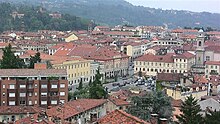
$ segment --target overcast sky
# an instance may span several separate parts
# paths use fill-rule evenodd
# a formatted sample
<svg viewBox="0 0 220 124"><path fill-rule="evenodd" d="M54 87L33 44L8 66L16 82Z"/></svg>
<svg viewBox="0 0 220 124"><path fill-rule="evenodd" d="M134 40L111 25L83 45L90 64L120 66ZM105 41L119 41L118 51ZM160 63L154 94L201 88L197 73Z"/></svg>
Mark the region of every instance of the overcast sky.
<svg viewBox="0 0 220 124"><path fill-rule="evenodd" d="M135 5L140 5L148 7L157 8L167 9L182 10L187 10L197 12L203 12L203 11L216 13L220 13L220 0L125 0Z"/></svg>

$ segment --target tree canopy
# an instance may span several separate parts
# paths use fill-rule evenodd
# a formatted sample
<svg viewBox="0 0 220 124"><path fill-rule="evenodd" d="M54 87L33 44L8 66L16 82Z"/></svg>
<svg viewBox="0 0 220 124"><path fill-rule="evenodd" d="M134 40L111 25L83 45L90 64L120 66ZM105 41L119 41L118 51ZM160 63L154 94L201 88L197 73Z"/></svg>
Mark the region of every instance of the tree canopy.
<svg viewBox="0 0 220 124"><path fill-rule="evenodd" d="M77 88L78 90L74 92L74 95L72 96L79 98L85 98L98 99L107 98L107 93L105 89L102 85L102 84L101 80L102 76L100 73L99 68L96 72L95 79L93 82L90 80L88 85L83 86L82 82L79 83L79 87Z"/></svg>
<svg viewBox="0 0 220 124"><path fill-rule="evenodd" d="M199 101L197 100L191 95L182 103L180 110L183 113L179 115L181 116L177 116L177 118L179 122L179 123L184 124L201 124L203 123L203 119L200 113L198 113L202 111L201 110L200 106L197 102Z"/></svg>
<svg viewBox="0 0 220 124"><path fill-rule="evenodd" d="M30 56L30 63L29 68L34 68L34 64L36 63L40 63L41 62L40 53L38 51L34 56Z"/></svg>
<svg viewBox="0 0 220 124"><path fill-rule="evenodd" d="M8 3L0 3L0 32L6 31L7 30L11 30L11 29L20 31L24 29L26 31L30 31L45 30L57 30L61 31L78 30L86 30L89 22L90 21L82 19L78 17L67 14L62 14L62 18L53 18L48 14L52 12L46 11L40 11L40 7L29 7L24 5L16 6L12 5ZM24 16L22 17L15 16L15 18L11 16L13 12L16 12L20 14L24 14Z"/></svg>
<svg viewBox="0 0 220 124"><path fill-rule="evenodd" d="M15 56L13 50L12 52L12 47L10 43L8 46L3 49L3 53L2 60L0 60L0 68L3 69L14 69L25 68L25 64L24 64L23 60L22 60L17 56Z"/></svg>
<svg viewBox="0 0 220 124"><path fill-rule="evenodd" d="M127 112L135 116L144 120L148 120L150 118L150 114L158 114L160 118L161 117L170 118L172 114L171 99L162 92L161 91L157 91L157 92L150 93L144 96L140 97L141 96L136 96L132 98L132 103L134 104L128 108Z"/></svg>

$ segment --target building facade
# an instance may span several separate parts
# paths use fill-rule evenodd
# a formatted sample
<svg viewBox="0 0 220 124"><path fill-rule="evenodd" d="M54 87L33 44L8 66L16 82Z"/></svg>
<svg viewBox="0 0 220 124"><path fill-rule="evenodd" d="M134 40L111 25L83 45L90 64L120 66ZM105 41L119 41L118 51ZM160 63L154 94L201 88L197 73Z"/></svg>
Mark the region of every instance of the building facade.
<svg viewBox="0 0 220 124"><path fill-rule="evenodd" d="M57 105L61 102L67 102L68 90L67 75L66 70L48 69L1 69L0 72L0 87L1 85L0 92L1 94L0 99L1 103L0 104L2 106L18 106L22 105L27 106L43 106L41 107L53 106Z"/></svg>
<svg viewBox="0 0 220 124"><path fill-rule="evenodd" d="M190 71L191 67L195 62L195 56L192 54L188 52L186 52L182 54L175 54L169 53L165 55L155 55L149 54L143 55L143 56L136 59L134 64L135 64L134 72L137 73L140 71L144 73L146 75L152 76L156 76L158 72L159 73L163 72L166 73L185 73L189 71Z"/></svg>

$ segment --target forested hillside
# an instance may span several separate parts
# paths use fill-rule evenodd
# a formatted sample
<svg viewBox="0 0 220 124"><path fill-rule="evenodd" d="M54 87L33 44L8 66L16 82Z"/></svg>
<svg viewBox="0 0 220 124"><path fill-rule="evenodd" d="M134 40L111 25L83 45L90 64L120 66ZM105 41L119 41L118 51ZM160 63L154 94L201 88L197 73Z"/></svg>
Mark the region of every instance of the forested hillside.
<svg viewBox="0 0 220 124"><path fill-rule="evenodd" d="M218 13L200 12L202 13L186 11L168 10L156 9L147 7L139 6L135 6L129 3L124 0L0 0L1 1L9 1L18 4L40 5L52 11L58 11L81 17L86 18L90 20L94 20L95 22L103 24L112 25L124 24L124 23L132 25L167 25L171 28L184 27L209 27L216 28L220 29L220 14Z"/></svg>
<svg viewBox="0 0 220 124"><path fill-rule="evenodd" d="M44 29L53 30L58 30L62 31L75 30L87 29L87 28L89 21L72 15L66 14L62 14L62 18L53 18L48 14L52 13L46 10L44 10L40 11L40 7L34 6L36 7L31 6L21 5L16 6L8 3L0 3L0 32L7 30L20 30L24 29L26 31L35 31ZM12 15L13 12L17 12L19 14L24 14L24 16L22 17L16 16L14 19Z"/></svg>

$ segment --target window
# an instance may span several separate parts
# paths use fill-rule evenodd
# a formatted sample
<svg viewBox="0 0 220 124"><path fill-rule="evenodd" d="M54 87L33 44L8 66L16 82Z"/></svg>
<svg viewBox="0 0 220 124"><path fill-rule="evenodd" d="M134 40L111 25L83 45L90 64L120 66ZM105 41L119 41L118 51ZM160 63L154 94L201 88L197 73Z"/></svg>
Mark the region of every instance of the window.
<svg viewBox="0 0 220 124"><path fill-rule="evenodd" d="M4 89L5 87L5 85L1 85L3 86Z"/></svg>
<svg viewBox="0 0 220 124"><path fill-rule="evenodd" d="M37 96L37 92L35 92L35 96Z"/></svg>
<svg viewBox="0 0 220 124"><path fill-rule="evenodd" d="M52 99L51 104L56 105L57 104L57 100L53 100Z"/></svg>
<svg viewBox="0 0 220 124"><path fill-rule="evenodd" d="M43 92L42 91L41 96L47 96L47 92Z"/></svg>
<svg viewBox="0 0 220 124"><path fill-rule="evenodd" d="M5 96L5 92L3 92L3 96Z"/></svg>
<svg viewBox="0 0 220 124"><path fill-rule="evenodd" d="M11 117L11 121L13 121L14 122L16 118L15 117L13 114Z"/></svg>
<svg viewBox="0 0 220 124"><path fill-rule="evenodd" d="M9 101L9 105L15 105L15 101Z"/></svg>
<svg viewBox="0 0 220 124"><path fill-rule="evenodd" d="M41 105L46 105L47 103L47 101L41 101Z"/></svg>
<svg viewBox="0 0 220 124"><path fill-rule="evenodd" d="M47 88L47 84L43 84L42 83L41 88Z"/></svg>
<svg viewBox="0 0 220 124"><path fill-rule="evenodd" d="M35 99L35 104L37 104L37 101Z"/></svg>
<svg viewBox="0 0 220 124"><path fill-rule="evenodd" d="M60 88L65 88L65 84L60 84Z"/></svg>
<svg viewBox="0 0 220 124"><path fill-rule="evenodd" d="M15 97L15 93L9 93L9 97Z"/></svg>
<svg viewBox="0 0 220 124"><path fill-rule="evenodd" d="M25 97L26 95L26 93L20 93L20 97Z"/></svg>
<svg viewBox="0 0 220 124"><path fill-rule="evenodd" d="M35 88L37 88L37 84L35 84Z"/></svg>
<svg viewBox="0 0 220 124"><path fill-rule="evenodd" d="M15 85L14 84L10 84L9 87L9 89L15 89Z"/></svg>
<svg viewBox="0 0 220 124"><path fill-rule="evenodd" d="M27 104L32 105L32 101L28 101L30 102Z"/></svg>
<svg viewBox="0 0 220 124"><path fill-rule="evenodd" d="M60 96L65 96L65 92L60 92Z"/></svg>
<svg viewBox="0 0 220 124"><path fill-rule="evenodd" d="M64 103L66 101L64 100L60 100L61 103Z"/></svg>
<svg viewBox="0 0 220 124"><path fill-rule="evenodd" d="M210 56L206 56L206 61L210 61Z"/></svg>
<svg viewBox="0 0 220 124"><path fill-rule="evenodd" d="M200 40L198 44L200 46L202 46L202 42Z"/></svg>
<svg viewBox="0 0 220 124"><path fill-rule="evenodd" d="M30 91L29 94L30 98L32 95L32 93Z"/></svg>
<svg viewBox="0 0 220 124"><path fill-rule="evenodd" d="M26 88L26 85L20 85L20 88Z"/></svg>
<svg viewBox="0 0 220 124"><path fill-rule="evenodd" d="M20 105L25 105L26 104L25 100L21 100L23 101L20 101Z"/></svg>
<svg viewBox="0 0 220 124"><path fill-rule="evenodd" d="M4 104L5 104L5 101L1 102Z"/></svg>
<svg viewBox="0 0 220 124"><path fill-rule="evenodd" d="M56 84L52 84L51 87L52 88L57 88L57 85Z"/></svg>

